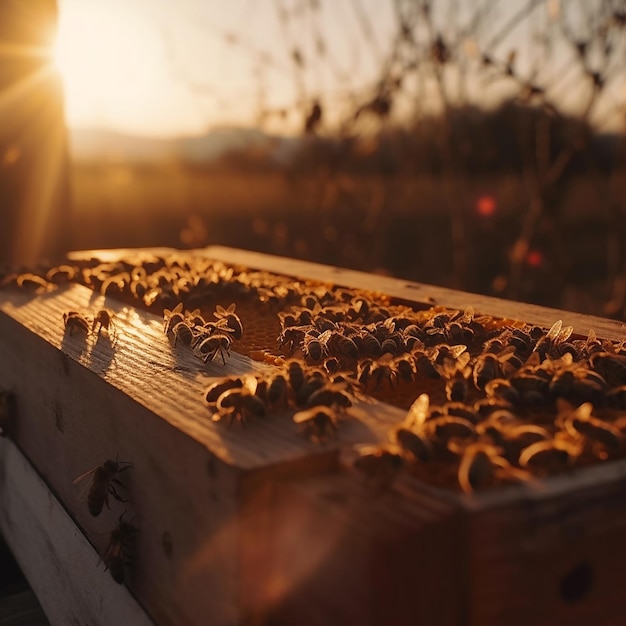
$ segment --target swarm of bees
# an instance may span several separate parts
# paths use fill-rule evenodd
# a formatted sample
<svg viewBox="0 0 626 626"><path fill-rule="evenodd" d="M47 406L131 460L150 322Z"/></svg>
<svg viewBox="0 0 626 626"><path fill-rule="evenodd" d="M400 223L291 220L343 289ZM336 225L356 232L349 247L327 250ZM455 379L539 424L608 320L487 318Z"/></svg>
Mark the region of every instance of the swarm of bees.
<svg viewBox="0 0 626 626"><path fill-rule="evenodd" d="M402 471L434 483L468 492L503 484L532 480L578 467L626 455L626 343L599 339L592 330L586 337L573 335L573 328L558 321L548 328L479 315L469 306L464 311L393 301L389 296L283 276L184 254L103 262L96 258L41 271L5 276L3 284L49 291L66 282L78 282L96 291L163 314L165 335L175 344L187 347L203 362L221 361L225 365L236 341L236 350L272 365L270 372L226 377L205 388L204 399L214 422L245 424L280 412L291 413L291 422L306 439L323 444L336 437L348 408L367 395L407 410L406 418L389 431L389 440L373 450L365 450L354 467L375 476L380 463L385 483ZM92 319L72 310L63 317L67 334L111 332L113 318L101 312ZM251 342L253 337L263 337L263 349Z"/></svg>

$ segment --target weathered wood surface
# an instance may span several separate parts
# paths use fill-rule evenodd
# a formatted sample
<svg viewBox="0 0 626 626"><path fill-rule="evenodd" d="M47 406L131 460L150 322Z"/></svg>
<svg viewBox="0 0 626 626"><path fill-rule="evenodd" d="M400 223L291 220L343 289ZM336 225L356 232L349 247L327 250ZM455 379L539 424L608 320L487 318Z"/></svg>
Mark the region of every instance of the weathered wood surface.
<svg viewBox="0 0 626 626"><path fill-rule="evenodd" d="M98 564L98 556L66 511L18 448L9 439L0 439L0 530L5 537L52 625L83 624L148 626L153 623L127 589L114 582L102 563Z"/></svg>

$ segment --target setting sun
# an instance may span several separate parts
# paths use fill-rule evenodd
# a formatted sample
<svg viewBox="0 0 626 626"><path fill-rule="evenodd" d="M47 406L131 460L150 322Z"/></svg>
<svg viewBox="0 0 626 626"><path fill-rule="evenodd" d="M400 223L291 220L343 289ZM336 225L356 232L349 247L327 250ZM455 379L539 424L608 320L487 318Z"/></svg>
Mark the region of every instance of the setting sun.
<svg viewBox="0 0 626 626"><path fill-rule="evenodd" d="M145 15L120 2L90 3L65 2L61 4L58 33L54 57L64 82L68 124L77 126L97 123L127 130L141 131L154 126L153 113L166 92L164 53L156 28Z"/></svg>

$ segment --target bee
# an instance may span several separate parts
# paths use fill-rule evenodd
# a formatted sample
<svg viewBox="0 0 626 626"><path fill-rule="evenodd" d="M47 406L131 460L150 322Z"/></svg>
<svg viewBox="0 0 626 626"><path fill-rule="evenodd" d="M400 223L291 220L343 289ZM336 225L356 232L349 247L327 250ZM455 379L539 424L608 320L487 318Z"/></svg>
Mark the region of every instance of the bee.
<svg viewBox="0 0 626 626"><path fill-rule="evenodd" d="M366 447L359 450L359 454L353 463L353 467L359 472L364 475L367 481L373 486L379 489L384 489L390 486L397 475L404 465L404 460L402 456L396 452L381 446L379 447Z"/></svg>
<svg viewBox="0 0 626 626"><path fill-rule="evenodd" d="M360 383L364 385L372 384L374 389L379 389L385 384L391 387L395 384L397 373L394 362L394 357L391 353L387 352L377 359L366 359L358 363L357 370L357 378Z"/></svg>
<svg viewBox="0 0 626 626"><path fill-rule="evenodd" d="M446 398L452 402L465 402L468 394L469 387L468 382L468 378L471 373L471 368L467 367L462 370L455 373L454 376L446 381L445 390Z"/></svg>
<svg viewBox="0 0 626 626"><path fill-rule="evenodd" d="M234 302L227 308L225 308L220 305L217 305L214 315L218 320L223 319L226 321L227 326L235 340L240 340L243 335L243 326L240 319L235 312L236 306Z"/></svg>
<svg viewBox="0 0 626 626"><path fill-rule="evenodd" d="M212 361L219 354L225 366L225 354L230 356L230 349L232 341L231 336L223 333L215 333L206 337L202 337L192 345L193 353L204 362Z"/></svg>
<svg viewBox="0 0 626 626"><path fill-rule="evenodd" d="M114 316L113 312L107 309L100 309L97 313L93 320L91 328L92 333L99 335L103 329L107 331L108 334L113 335L115 332Z"/></svg>
<svg viewBox="0 0 626 626"><path fill-rule="evenodd" d="M222 393L218 399L216 406L217 410L212 417L212 421L220 421L226 417L228 420L229 427L235 418L242 426L250 418L261 418L266 416L266 406L262 399L259 398L251 388L246 387L229 389Z"/></svg>
<svg viewBox="0 0 626 626"><path fill-rule="evenodd" d="M301 431L308 439L317 443L323 443L335 435L338 429L336 412L332 407L321 405L317 405L294 414L293 421L300 427Z"/></svg>
<svg viewBox="0 0 626 626"><path fill-rule="evenodd" d="M264 379L265 385L265 389L264 398L268 406L273 407L286 405L289 391L289 384L286 375L280 371L272 374Z"/></svg>
<svg viewBox="0 0 626 626"><path fill-rule="evenodd" d="M32 273L21 273L16 278L16 285L21 288L27 288L32 289L37 293L41 293L50 291L57 288L53 283L49 282L44 278Z"/></svg>
<svg viewBox="0 0 626 626"><path fill-rule="evenodd" d="M426 462L432 460L433 456L432 446L427 437L413 429L407 428L402 426L393 431L393 437L405 456L408 455L410 460Z"/></svg>
<svg viewBox="0 0 626 626"><path fill-rule="evenodd" d="M287 375L289 383L293 391L297 393L304 384L306 377L304 364L300 361L296 359L291 359L286 362L287 368Z"/></svg>
<svg viewBox="0 0 626 626"><path fill-rule="evenodd" d="M77 330L82 333L86 334L89 333L91 326L88 318L77 311L68 311L63 314L63 318L66 331L70 336Z"/></svg>
<svg viewBox="0 0 626 626"><path fill-rule="evenodd" d="M489 486L493 484L495 477L495 470L497 466L501 466L503 462L508 464L503 458L499 456L497 449L488 444L477 442L466 446L462 453L457 475L459 485L464 492L470 493L477 489Z"/></svg>
<svg viewBox="0 0 626 626"><path fill-rule="evenodd" d="M614 354L607 352L596 352L590 356L589 361L592 370L601 375L610 387L617 387L626 384L626 355L618 354Z"/></svg>
<svg viewBox="0 0 626 626"><path fill-rule="evenodd" d="M320 340L319 336L309 333L307 333L304 338L302 349L305 356L315 363L320 362L327 354L325 344Z"/></svg>
<svg viewBox="0 0 626 626"><path fill-rule="evenodd" d="M498 355L487 352L478 356L474 362L472 374L475 387L480 390L485 390L487 383L494 379L501 378L504 374L502 367L502 354Z"/></svg>
<svg viewBox="0 0 626 626"><path fill-rule="evenodd" d="M407 354L405 355L400 355L393 360L393 368L396 373L397 379L410 383L414 381L417 371L413 357Z"/></svg>
<svg viewBox="0 0 626 626"><path fill-rule="evenodd" d="M74 266L64 264L52 268L46 273L45 278L51 283L58 284L75 281L78 272L78 268Z"/></svg>
<svg viewBox="0 0 626 626"><path fill-rule="evenodd" d="M433 435L437 442L447 448L449 443L452 439L477 439L477 432L475 426L471 421L463 418L449 415L444 415L427 420L425 424L425 430Z"/></svg>
<svg viewBox="0 0 626 626"><path fill-rule="evenodd" d="M204 399L205 403L211 406L216 404L221 394L230 389L242 388L245 384L245 381L243 377L229 377L210 384L205 390L204 395Z"/></svg>
<svg viewBox="0 0 626 626"><path fill-rule="evenodd" d="M325 384L320 388L314 391L308 398L306 402L307 407L312 407L318 405L322 405L338 409L345 409L353 405L349 394L346 390L346 383L331 383Z"/></svg>
<svg viewBox="0 0 626 626"><path fill-rule="evenodd" d="M106 569L110 571L113 579L120 584L124 583L126 576L126 568L132 561L131 557L136 539L136 536L139 530L132 523L124 521L122 512L118 521L118 526L111 532L109 542L102 558L105 565Z"/></svg>
<svg viewBox="0 0 626 626"><path fill-rule="evenodd" d="M556 439L537 442L523 449L519 457L519 466L543 475L562 471L571 466L580 453L580 447L564 441Z"/></svg>
<svg viewBox="0 0 626 626"><path fill-rule="evenodd" d="M304 341L308 331L312 327L308 326L291 326L282 330L282 331L278 337L278 341L279 347L284 348L290 353L293 353Z"/></svg>
<svg viewBox="0 0 626 626"><path fill-rule="evenodd" d="M484 390L488 397L494 397L515 405L520 403L520 395L516 388L511 383L509 380L502 378L496 378L489 381L485 386Z"/></svg>
<svg viewBox="0 0 626 626"><path fill-rule="evenodd" d="M570 434L575 437L580 436L586 437L588 440L601 446L606 450L612 452L618 452L623 446L622 434L618 428L592 415L593 407L591 403L587 402L572 410L563 409L563 404L560 405L561 409L561 414L556 418Z"/></svg>
<svg viewBox="0 0 626 626"><path fill-rule="evenodd" d="M548 356L561 356L556 352L556 348L567 341L573 332L573 326L569 326L563 327L562 320L557 320L546 334L537 341L533 350L534 351L539 353L542 361Z"/></svg>
<svg viewBox="0 0 626 626"><path fill-rule="evenodd" d="M174 309L170 310L166 309L163 311L164 323L164 332L166 335L170 335L177 324L185 321L185 317L183 313L183 303L179 302Z"/></svg>
<svg viewBox="0 0 626 626"><path fill-rule="evenodd" d="M105 504L109 509L109 495L121 502L128 502L120 496L116 489L123 486L118 477L123 471L133 467L132 462L123 462L110 460L106 460L103 464L95 467L80 475L74 479L73 484L76 484L91 475L87 497L87 503L90 514L95 517L99 516Z"/></svg>
<svg viewBox="0 0 626 626"><path fill-rule="evenodd" d="M0 391L0 437L6 437L12 435L15 425L17 409L16 395L11 391Z"/></svg>
<svg viewBox="0 0 626 626"><path fill-rule="evenodd" d="M171 334L174 338L174 345L175 347L180 339L183 345L190 346L198 339L197 335L194 333L193 328L189 325L187 321L180 321L171 329Z"/></svg>
<svg viewBox="0 0 626 626"><path fill-rule="evenodd" d="M431 352L418 349L412 351L417 374L425 376L431 379L441 379L441 373L440 368L435 365L431 359Z"/></svg>

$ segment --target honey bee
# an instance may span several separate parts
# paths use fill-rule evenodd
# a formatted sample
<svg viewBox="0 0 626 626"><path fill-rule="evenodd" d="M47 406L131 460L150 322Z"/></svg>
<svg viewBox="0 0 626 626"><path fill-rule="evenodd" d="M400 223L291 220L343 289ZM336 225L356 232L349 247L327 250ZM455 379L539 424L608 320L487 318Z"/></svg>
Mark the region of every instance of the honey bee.
<svg viewBox="0 0 626 626"><path fill-rule="evenodd" d="M519 457L519 466L539 474L549 474L565 470L572 465L580 453L580 447L564 441L556 439L552 439L547 441L539 441L523 449Z"/></svg>
<svg viewBox="0 0 626 626"><path fill-rule="evenodd" d="M111 532L109 542L102 558L105 565L106 569L110 571L113 579L119 584L123 584L126 577L126 568L132 561L132 554L137 534L139 529L129 522L124 521L122 512L118 521L118 526Z"/></svg>
<svg viewBox="0 0 626 626"><path fill-rule="evenodd" d="M432 446L429 440L422 434L413 429L407 428L402 426L393 431L393 437L405 456L408 455L410 460L426 462L432 460L433 456Z"/></svg>
<svg viewBox="0 0 626 626"><path fill-rule="evenodd" d="M338 409L345 409L353 405L349 394L346 390L347 385L344 383L329 383L316 390L310 395L306 401L307 407L313 407L318 405L322 405Z"/></svg>
<svg viewBox="0 0 626 626"><path fill-rule="evenodd" d="M131 462L123 462L110 460L106 460L103 464L95 467L80 475L74 479L73 484L76 484L89 476L91 477L89 488L87 495L87 502L89 511L92 516L97 517L101 512L105 504L109 509L109 495L121 502L128 502L120 496L116 489L124 486L117 477L124 471L133 467Z"/></svg>
<svg viewBox="0 0 626 626"><path fill-rule="evenodd" d="M266 385L265 390L264 399L269 407L285 406L287 403L289 389L289 385L286 374L280 372L276 372L265 378L264 381Z"/></svg>
<svg viewBox="0 0 626 626"><path fill-rule="evenodd" d="M52 268L46 273L45 277L47 281L55 284L59 284L74 281L78 273L78 268L67 264L63 264Z"/></svg>
<svg viewBox="0 0 626 626"><path fill-rule="evenodd" d="M113 335L115 334L114 313L107 309L100 309L97 313L93 320L91 328L92 333L99 335L103 329L107 331L108 334Z"/></svg>
<svg viewBox="0 0 626 626"><path fill-rule="evenodd" d="M304 384L306 377L304 365L302 362L296 359L291 359L286 362L287 370L287 375L289 383L293 391L297 393Z"/></svg>
<svg viewBox="0 0 626 626"><path fill-rule="evenodd" d="M70 336L77 330L80 332L85 334L89 333L91 326L88 318L77 311L68 311L63 314L63 318L66 331Z"/></svg>
<svg viewBox="0 0 626 626"><path fill-rule="evenodd" d="M501 378L504 374L502 366L502 355L498 355L487 352L478 356L474 362L472 375L475 387L480 390L485 390L487 383L494 379Z"/></svg>
<svg viewBox="0 0 626 626"><path fill-rule="evenodd" d="M278 343L281 348L285 348L289 353L293 353L304 341L308 331L312 327L308 326L291 326L282 330L278 338Z"/></svg>
<svg viewBox="0 0 626 626"><path fill-rule="evenodd" d="M384 489L390 486L397 475L404 465L404 460L400 454L381 446L377 447L366 447L359 450L359 454L353 463L353 467L365 477L369 484L378 489Z"/></svg>
<svg viewBox="0 0 626 626"><path fill-rule="evenodd" d="M175 326L180 323L185 322L185 317L183 311L183 303L179 302L173 310L165 309L163 313L164 321L164 333L169 336L172 333Z"/></svg>
<svg viewBox="0 0 626 626"><path fill-rule="evenodd" d="M315 363L319 362L327 355L326 348L324 344L319 337L311 333L307 333L304 338L302 349L305 356Z"/></svg>
<svg viewBox="0 0 626 626"><path fill-rule="evenodd" d="M614 354L607 352L596 352L590 356L589 361L592 370L601 375L610 387L617 387L626 384L626 355Z"/></svg>
<svg viewBox="0 0 626 626"><path fill-rule="evenodd" d="M216 406L217 410L212 417L212 421L220 421L227 418L229 427L235 419L242 425L250 418L261 418L266 416L266 405L250 388L242 387L229 389L222 393L218 399Z"/></svg>
<svg viewBox="0 0 626 626"><path fill-rule="evenodd" d="M452 402L464 402L467 398L469 387L468 382L468 378L472 371L470 367L467 367L462 370L455 373L452 378L451 378L446 381L445 390L446 398Z"/></svg>
<svg viewBox="0 0 626 626"><path fill-rule="evenodd" d="M397 373L394 362L394 357L391 353L387 352L377 359L366 359L359 362L357 368L357 378L360 383L364 385L372 385L374 389L380 389L385 383L391 387L395 384Z"/></svg>
<svg viewBox="0 0 626 626"><path fill-rule="evenodd" d="M33 290L37 293L42 293L50 291L57 288L53 283L49 282L44 278L33 273L21 273L16 278L16 285L21 288L28 288Z"/></svg>
<svg viewBox="0 0 626 626"><path fill-rule="evenodd" d="M221 394L230 389L241 388L245 386L245 381L243 377L229 377L210 384L205 390L204 395L204 402L210 406L216 404Z"/></svg>
<svg viewBox="0 0 626 626"><path fill-rule="evenodd" d="M192 345L193 353L205 363L211 361L219 354L224 365L226 364L225 355L230 356L230 349L232 341L231 336L224 333L215 333L206 337L202 337Z"/></svg>
<svg viewBox="0 0 626 626"><path fill-rule="evenodd" d="M488 444L477 442L465 447L462 453L457 475L459 484L462 490L467 493L471 493L478 488L483 488L493 484L495 477L495 468L506 461L499 456L497 449Z"/></svg>
<svg viewBox="0 0 626 626"><path fill-rule="evenodd" d="M613 453L617 452L622 448L623 444L622 434L618 428L592 415L593 407L591 403L587 402L572 410L563 409L563 404L560 405L562 411L556 420L574 437L581 436L586 437L589 441L602 446L605 450Z"/></svg>
<svg viewBox="0 0 626 626"><path fill-rule="evenodd" d="M191 346L198 338L189 324L185 321L180 321L174 325L171 331L171 334L174 338L174 346L176 346L179 340L186 346Z"/></svg>
<svg viewBox="0 0 626 626"><path fill-rule="evenodd" d="M234 302L227 308L225 308L220 305L217 305L214 315L218 320L222 319L226 321L227 326L235 340L240 340L243 335L243 326L240 319L235 312L236 306Z"/></svg>
<svg viewBox="0 0 626 626"><path fill-rule="evenodd" d="M12 435L15 425L17 408L16 397L12 391L0 391L0 437L6 437Z"/></svg>
<svg viewBox="0 0 626 626"><path fill-rule="evenodd" d="M293 420L300 428L304 436L317 443L324 443L332 437L334 437L338 429L336 412L332 407L321 405L317 405L294 414Z"/></svg>

